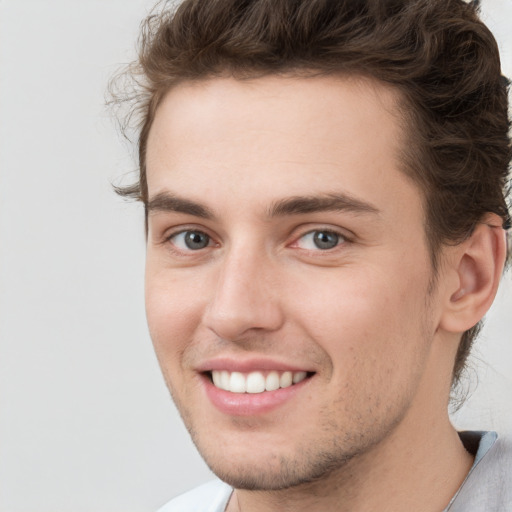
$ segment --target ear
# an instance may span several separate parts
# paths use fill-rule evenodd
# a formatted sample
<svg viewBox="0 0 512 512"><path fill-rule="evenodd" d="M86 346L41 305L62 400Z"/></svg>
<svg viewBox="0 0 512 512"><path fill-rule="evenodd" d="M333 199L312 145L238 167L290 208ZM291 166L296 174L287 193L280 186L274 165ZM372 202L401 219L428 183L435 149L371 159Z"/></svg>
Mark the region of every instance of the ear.
<svg viewBox="0 0 512 512"><path fill-rule="evenodd" d="M488 214L476 227L470 237L462 243L454 248L454 258L449 264L456 277L453 281L452 289L447 289L443 313L441 318L440 327L449 332L461 333L469 329L481 320L490 307L495 297L502 274L507 252L506 233L501 226L501 218L494 214Z"/></svg>

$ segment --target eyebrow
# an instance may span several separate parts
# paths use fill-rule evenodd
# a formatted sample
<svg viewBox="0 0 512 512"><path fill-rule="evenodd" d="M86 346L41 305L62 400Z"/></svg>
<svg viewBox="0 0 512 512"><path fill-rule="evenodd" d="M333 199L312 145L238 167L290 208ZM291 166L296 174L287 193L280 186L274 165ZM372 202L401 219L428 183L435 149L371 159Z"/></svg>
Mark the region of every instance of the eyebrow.
<svg viewBox="0 0 512 512"><path fill-rule="evenodd" d="M165 192L160 192L149 200L146 206L147 213L160 212L175 212L187 214L198 217L208 219L212 219L215 217L212 211L208 208L193 201L179 197L171 193Z"/></svg>
<svg viewBox="0 0 512 512"><path fill-rule="evenodd" d="M272 218L277 217L306 214L327 211L344 211L359 214L370 214L377 215L381 212L373 205L345 193L337 193L314 196L295 196L279 200L273 203L267 211L268 217ZM207 219L214 219L215 215L211 209L196 202L178 196L168 192L160 192L149 200L146 206L147 213L158 212L177 212Z"/></svg>
<svg viewBox="0 0 512 512"><path fill-rule="evenodd" d="M370 203L363 201L345 193L336 193L317 196L297 196L277 201L271 207L268 212L270 217L305 214L326 211L344 211L359 214L370 214L377 215L380 213L379 209Z"/></svg>

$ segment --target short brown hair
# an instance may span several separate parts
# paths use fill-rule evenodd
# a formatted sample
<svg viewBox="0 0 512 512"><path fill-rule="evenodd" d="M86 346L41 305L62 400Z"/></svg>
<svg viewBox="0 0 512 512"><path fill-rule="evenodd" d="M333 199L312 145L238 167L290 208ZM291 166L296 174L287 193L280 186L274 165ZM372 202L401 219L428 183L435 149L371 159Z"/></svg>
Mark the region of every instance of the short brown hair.
<svg viewBox="0 0 512 512"><path fill-rule="evenodd" d="M479 19L477 3L460 0L185 0L176 8L165 6L145 20L141 36L139 59L129 70L137 85L135 108L139 115L139 179L135 185L116 189L121 195L138 199L147 205L146 150L148 135L157 109L164 95L177 83L230 75L241 79L273 74L327 75L332 74L360 74L393 85L403 95L403 118L408 124L409 141L403 153L403 169L423 190L426 217L426 231L434 272L437 267L437 252L442 243L457 243L467 238L486 213L493 212L501 217L504 228L510 228L510 213L507 206L508 174L511 152L507 106L507 81L501 74L498 47L490 31ZM480 324L463 333L453 372L453 382L457 383Z"/></svg>

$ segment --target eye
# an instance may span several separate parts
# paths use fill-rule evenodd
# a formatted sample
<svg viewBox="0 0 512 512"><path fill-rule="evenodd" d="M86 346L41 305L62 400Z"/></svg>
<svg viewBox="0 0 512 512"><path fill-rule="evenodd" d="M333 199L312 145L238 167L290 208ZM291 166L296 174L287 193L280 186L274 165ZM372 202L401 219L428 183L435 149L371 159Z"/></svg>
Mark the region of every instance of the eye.
<svg viewBox="0 0 512 512"><path fill-rule="evenodd" d="M174 246L180 250L187 251L191 250L195 251L203 249L209 246L211 241L210 237L206 234L200 231L191 230L187 230L172 235L169 240Z"/></svg>
<svg viewBox="0 0 512 512"><path fill-rule="evenodd" d="M325 230L314 230L303 235L297 242L297 246L303 249L310 250L326 250L333 249L345 240L343 236L333 231Z"/></svg>

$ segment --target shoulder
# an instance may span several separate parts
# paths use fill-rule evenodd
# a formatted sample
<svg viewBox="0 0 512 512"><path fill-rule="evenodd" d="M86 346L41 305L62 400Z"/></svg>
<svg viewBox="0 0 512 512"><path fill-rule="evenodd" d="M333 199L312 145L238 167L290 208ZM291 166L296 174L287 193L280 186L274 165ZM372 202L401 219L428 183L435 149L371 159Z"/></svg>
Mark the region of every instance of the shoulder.
<svg viewBox="0 0 512 512"><path fill-rule="evenodd" d="M487 442L490 446L482 457L476 461L474 467L461 488L452 505L448 510L452 512L490 511L495 512L504 512L512 510L512 435L497 435L493 432L489 432L482 436L481 444Z"/></svg>
<svg viewBox="0 0 512 512"><path fill-rule="evenodd" d="M220 480L214 480L193 489L173 499L158 510L158 512L224 512L232 492L232 488Z"/></svg>

